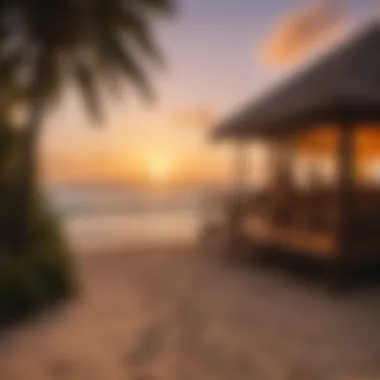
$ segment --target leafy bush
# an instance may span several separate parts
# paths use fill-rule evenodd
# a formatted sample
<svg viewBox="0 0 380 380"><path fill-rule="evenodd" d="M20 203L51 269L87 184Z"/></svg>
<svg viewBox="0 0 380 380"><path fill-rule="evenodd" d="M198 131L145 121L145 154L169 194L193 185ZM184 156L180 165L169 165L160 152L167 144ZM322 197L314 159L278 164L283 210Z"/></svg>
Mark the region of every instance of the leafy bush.
<svg viewBox="0 0 380 380"><path fill-rule="evenodd" d="M27 252L8 252L4 246L0 255L0 324L6 324L35 312L71 294L75 288L73 270L65 242L56 218L47 211L46 207L39 206L36 211L33 229L33 241Z"/></svg>
<svg viewBox="0 0 380 380"><path fill-rule="evenodd" d="M11 242L18 237L13 220L15 215L14 208L14 179L17 175L17 154L19 135L16 129L4 122L0 122L0 325L7 324L41 309L67 296L74 290L73 271L68 252L63 235L60 229L57 217L51 214L42 197L36 197L33 207L33 221L31 235L31 242L26 252L14 252Z"/></svg>

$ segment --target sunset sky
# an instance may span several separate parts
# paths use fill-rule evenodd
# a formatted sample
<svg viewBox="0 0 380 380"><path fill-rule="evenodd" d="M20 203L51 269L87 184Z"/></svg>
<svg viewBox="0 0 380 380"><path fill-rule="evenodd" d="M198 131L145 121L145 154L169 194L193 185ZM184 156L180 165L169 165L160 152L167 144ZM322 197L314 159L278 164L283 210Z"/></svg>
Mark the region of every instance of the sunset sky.
<svg viewBox="0 0 380 380"><path fill-rule="evenodd" d="M328 44L332 37L345 31L373 11L380 13L380 2L376 0L316 1L294 0L179 0L179 13L175 19L158 25L157 34L168 68L164 71L154 71L151 76L156 89L157 101L153 107L144 104L137 99L132 89L126 88L124 98L119 100L106 99L107 113L102 126L92 126L74 92L69 90L59 106L48 118L43 144L43 171L49 182L81 181L94 180L98 181L177 182L202 183L212 181L222 181L228 174L226 150L207 142L207 127L250 98L258 94L267 86L321 46ZM312 38L305 39L300 31L306 27Z"/></svg>

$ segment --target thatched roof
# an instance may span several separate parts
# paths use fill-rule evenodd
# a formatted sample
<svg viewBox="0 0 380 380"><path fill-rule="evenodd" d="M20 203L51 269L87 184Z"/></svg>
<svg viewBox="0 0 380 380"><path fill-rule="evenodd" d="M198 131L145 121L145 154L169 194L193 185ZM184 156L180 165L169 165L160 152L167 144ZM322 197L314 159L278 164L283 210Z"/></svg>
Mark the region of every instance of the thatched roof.
<svg viewBox="0 0 380 380"><path fill-rule="evenodd" d="M275 87L262 97L250 102L242 109L216 126L213 131L213 136L217 138L243 138L249 136L279 133L285 133L308 127L315 123L330 122L340 122L346 120L353 122L375 122L380 121L380 23L376 21L368 24L348 38L345 42L323 56L315 62Z"/></svg>

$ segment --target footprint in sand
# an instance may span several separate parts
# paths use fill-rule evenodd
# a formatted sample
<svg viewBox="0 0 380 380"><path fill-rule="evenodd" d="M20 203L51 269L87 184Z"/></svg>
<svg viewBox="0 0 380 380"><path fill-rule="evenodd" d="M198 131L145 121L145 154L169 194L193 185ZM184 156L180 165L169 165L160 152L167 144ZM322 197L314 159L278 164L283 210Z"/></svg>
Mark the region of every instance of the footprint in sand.
<svg viewBox="0 0 380 380"><path fill-rule="evenodd" d="M131 351L128 352L123 359L124 364L131 366L142 366L147 364L151 362L156 359L158 355L162 352L163 346L163 330L162 326L158 325L154 325L142 333L138 341ZM146 378L150 380L150 377Z"/></svg>
<svg viewBox="0 0 380 380"><path fill-rule="evenodd" d="M81 367L79 363L75 361L67 360L59 360L59 361L52 363L52 364L49 369L50 374L53 379L66 379L80 372Z"/></svg>
<svg viewBox="0 0 380 380"><path fill-rule="evenodd" d="M136 379L133 380L155 380L157 379L153 376L149 375L140 375L134 378Z"/></svg>

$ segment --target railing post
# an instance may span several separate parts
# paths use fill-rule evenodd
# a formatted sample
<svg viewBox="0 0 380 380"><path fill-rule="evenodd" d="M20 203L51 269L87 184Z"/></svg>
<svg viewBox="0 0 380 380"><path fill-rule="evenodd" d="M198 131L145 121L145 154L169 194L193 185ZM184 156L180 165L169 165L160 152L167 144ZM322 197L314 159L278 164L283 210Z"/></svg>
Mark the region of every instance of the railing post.
<svg viewBox="0 0 380 380"><path fill-rule="evenodd" d="M244 191L246 187L247 163L246 143L241 140L236 140L234 148L233 177L234 184L233 182L232 198L230 203L228 219L230 236L229 239L232 245L235 245L237 240L242 236L244 204Z"/></svg>
<svg viewBox="0 0 380 380"><path fill-rule="evenodd" d="M235 194L241 195L246 185L247 166L247 162L246 143L240 140L237 140L234 147L235 149L234 155L235 157L233 170L235 178L234 179L234 190Z"/></svg>
<svg viewBox="0 0 380 380"><path fill-rule="evenodd" d="M278 207L281 205L283 200L289 196L289 191L291 187L292 178L292 169L294 148L293 145L293 136L280 136L271 141L271 176L272 208L271 217L277 220L277 216L280 211ZM286 199L286 202L290 202L290 199Z"/></svg>
<svg viewBox="0 0 380 380"><path fill-rule="evenodd" d="M338 221L337 228L338 254L339 261L343 260L345 256L349 254L351 238L354 204L354 164L355 158L354 133L354 129L352 125L346 123L341 125L341 132L339 142L337 158L338 163L337 200Z"/></svg>

